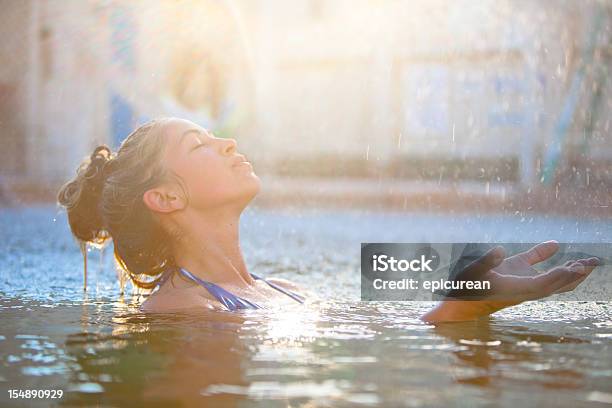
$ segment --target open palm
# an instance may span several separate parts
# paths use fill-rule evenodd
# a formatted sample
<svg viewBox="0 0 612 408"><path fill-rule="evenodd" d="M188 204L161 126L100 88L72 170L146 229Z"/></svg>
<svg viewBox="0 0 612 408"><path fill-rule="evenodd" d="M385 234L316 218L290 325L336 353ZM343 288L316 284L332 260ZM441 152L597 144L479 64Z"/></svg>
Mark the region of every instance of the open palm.
<svg viewBox="0 0 612 408"><path fill-rule="evenodd" d="M532 277L543 274L532 266L550 258L559 251L559 244L555 241L547 241L536 245L527 251L505 258L500 265L491 270L501 275ZM589 275L600 262L596 257L566 261L560 268L575 268L580 269L580 264L585 270L575 280L565 285L559 287L552 293L559 293L571 291L587 278Z"/></svg>
<svg viewBox="0 0 612 408"><path fill-rule="evenodd" d="M538 272L533 265L548 259L558 251L559 247L558 243L554 241L548 241L536 245L527 251L509 257L505 256L504 247L498 246L490 250L477 260L470 264L459 273L455 280L471 281L482 280L490 281L491 289L480 291L474 291L454 290L446 295L451 298L484 300L497 302L499 308L505 307L525 301L543 298L553 294L570 291L583 282L599 263L598 258L586 258L568 261L562 265L556 266L543 273Z"/></svg>

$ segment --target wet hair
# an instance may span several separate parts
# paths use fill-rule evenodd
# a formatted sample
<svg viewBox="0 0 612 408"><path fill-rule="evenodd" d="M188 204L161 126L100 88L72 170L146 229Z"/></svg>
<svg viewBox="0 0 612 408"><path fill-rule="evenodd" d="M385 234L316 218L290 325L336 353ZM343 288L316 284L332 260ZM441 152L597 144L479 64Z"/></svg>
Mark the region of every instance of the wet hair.
<svg viewBox="0 0 612 408"><path fill-rule="evenodd" d="M114 256L118 265L139 289L152 289L163 279L166 272L173 270L174 262L171 253L169 235L156 220L143 200L143 193L167 179L168 174L161 162L164 146L162 127L169 119L156 119L137 128L125 139L115 154L106 144L96 147L90 157L86 158L78 168L76 176L61 187L57 197L59 204L66 208L69 224L73 235L83 244L103 245L112 238L114 249Z"/></svg>

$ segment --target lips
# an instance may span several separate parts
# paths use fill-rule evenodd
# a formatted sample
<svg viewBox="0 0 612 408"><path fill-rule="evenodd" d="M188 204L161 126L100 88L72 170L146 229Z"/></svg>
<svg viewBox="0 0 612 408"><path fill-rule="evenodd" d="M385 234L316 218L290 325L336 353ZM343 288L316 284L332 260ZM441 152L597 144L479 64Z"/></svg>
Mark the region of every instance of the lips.
<svg viewBox="0 0 612 408"><path fill-rule="evenodd" d="M250 164L244 155L236 155L232 160L232 167L242 165L250 165Z"/></svg>

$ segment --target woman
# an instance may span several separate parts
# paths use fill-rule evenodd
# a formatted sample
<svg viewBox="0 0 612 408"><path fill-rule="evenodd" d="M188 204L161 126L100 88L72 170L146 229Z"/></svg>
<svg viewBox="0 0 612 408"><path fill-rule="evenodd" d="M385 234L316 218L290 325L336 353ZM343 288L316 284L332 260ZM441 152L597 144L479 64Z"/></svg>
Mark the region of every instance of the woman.
<svg viewBox="0 0 612 408"><path fill-rule="evenodd" d="M62 187L58 195L59 202L66 208L72 233L82 242L102 243L113 238L115 258L137 287L156 290L142 305L142 311L161 312L203 308L217 310L251 309L304 302L305 296L296 285L281 279L262 279L248 272L239 243L239 221L241 213L260 190L260 181L247 159L237 152L235 140L218 138L190 121L173 118L163 118L144 124L127 137L115 156L106 146L100 146L78 169L77 176ZM503 247L494 248L464 270L462 279L489 279L493 288L479 301L460 300L460 296L447 298L421 318L429 322L469 320L488 315L500 309L526 300L544 297L556 292L571 290L589 275L598 262L597 258L581 259L552 269L546 273L536 275L531 265L550 257L559 247L555 242L545 242L522 254L505 259Z"/></svg>

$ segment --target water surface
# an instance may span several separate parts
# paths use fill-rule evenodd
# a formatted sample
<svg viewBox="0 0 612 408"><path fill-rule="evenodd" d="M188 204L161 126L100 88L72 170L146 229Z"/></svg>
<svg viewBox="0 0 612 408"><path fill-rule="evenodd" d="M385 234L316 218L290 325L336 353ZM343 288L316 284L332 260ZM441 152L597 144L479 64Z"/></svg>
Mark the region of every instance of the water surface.
<svg viewBox="0 0 612 408"><path fill-rule="evenodd" d="M132 404L187 406L218 403L242 406L353 406L357 405L428 406L462 405L469 406L588 406L612 403L612 314L610 302L531 302L499 313L487 322L450 324L434 327L417 319L431 304L415 302L359 302L359 251L361 242L467 241L528 242L552 239L568 242L611 242L612 220L587 220L527 214L495 215L414 214L324 210L246 211L242 227L243 250L253 273L292 279L320 296L320 302L277 310L224 313L175 314L148 316L137 311L138 298L120 295L109 253L90 252L89 291L83 294L81 253L69 234L65 216L52 206L2 210L0 217L0 296L0 405L32 405L34 401L8 400L8 389L63 389L64 397L56 405L97 404L108 406Z"/></svg>

